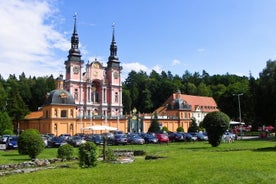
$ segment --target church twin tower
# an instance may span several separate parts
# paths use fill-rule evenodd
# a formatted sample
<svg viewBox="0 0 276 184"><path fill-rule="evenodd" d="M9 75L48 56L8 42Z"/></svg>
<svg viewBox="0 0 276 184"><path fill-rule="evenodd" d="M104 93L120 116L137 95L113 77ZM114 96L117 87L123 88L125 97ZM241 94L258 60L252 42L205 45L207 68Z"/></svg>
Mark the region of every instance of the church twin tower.
<svg viewBox="0 0 276 184"><path fill-rule="evenodd" d="M122 95L121 74L122 67L120 66L120 62L117 56L117 47L115 39L114 31L114 27L113 25L112 39L110 47L110 55L108 58L107 66L106 67L96 59L90 63L84 64L84 62L81 58L81 53L79 49L79 39L77 31L76 22L76 16L74 16L74 24L73 33L71 39L71 49L70 47L68 58L65 62L65 75L64 88L72 94L78 107L77 111L80 118L87 118L100 117L104 118L111 117L119 117L123 115Z"/></svg>

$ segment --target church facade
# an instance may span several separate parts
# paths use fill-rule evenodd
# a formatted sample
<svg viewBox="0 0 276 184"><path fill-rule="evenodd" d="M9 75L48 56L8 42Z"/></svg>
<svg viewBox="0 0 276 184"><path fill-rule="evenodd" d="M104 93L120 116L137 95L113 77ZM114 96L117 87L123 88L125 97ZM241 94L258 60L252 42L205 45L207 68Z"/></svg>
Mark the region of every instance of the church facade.
<svg viewBox="0 0 276 184"><path fill-rule="evenodd" d="M79 39L76 26L76 19L75 17L74 28L73 33L71 39L71 49L70 47L68 58L65 62L65 89L70 92L73 96L78 107L78 116L81 118L91 118L94 116L110 117L111 116L117 117L123 115L122 95L121 74L122 67L120 66L120 62L117 53L117 45L115 40L114 29L114 25L113 28L112 39L110 47L110 55L108 58L107 65L105 68L96 58L94 61L84 64L84 62L81 58L81 53L79 49Z"/></svg>

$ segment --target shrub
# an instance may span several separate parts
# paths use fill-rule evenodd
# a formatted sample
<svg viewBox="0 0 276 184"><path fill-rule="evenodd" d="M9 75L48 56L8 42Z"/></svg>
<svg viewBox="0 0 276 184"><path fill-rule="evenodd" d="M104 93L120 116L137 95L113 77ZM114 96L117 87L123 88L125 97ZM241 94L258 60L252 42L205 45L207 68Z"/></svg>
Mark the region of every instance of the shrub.
<svg viewBox="0 0 276 184"><path fill-rule="evenodd" d="M14 134L13 130L9 129L5 129L7 130L4 130L2 134L5 135L13 135Z"/></svg>
<svg viewBox="0 0 276 184"><path fill-rule="evenodd" d="M183 127L179 127L175 130L178 132L184 132L184 128Z"/></svg>
<svg viewBox="0 0 276 184"><path fill-rule="evenodd" d="M113 161L117 160L118 157L112 149L108 148L106 152L106 160L109 161Z"/></svg>
<svg viewBox="0 0 276 184"><path fill-rule="evenodd" d="M33 159L35 158L44 150L45 146L45 145L38 131L34 129L28 129L21 133L18 139L18 150L19 154L28 155L29 155L29 157Z"/></svg>
<svg viewBox="0 0 276 184"><path fill-rule="evenodd" d="M148 130L148 132L153 133L159 133L160 132L160 128L158 120L158 116L156 112L154 115L154 119L152 119L150 126Z"/></svg>
<svg viewBox="0 0 276 184"><path fill-rule="evenodd" d="M74 154L74 150L73 146L69 144L65 144L65 145L60 146L58 149L57 157L63 159L71 160L72 159Z"/></svg>
<svg viewBox="0 0 276 184"><path fill-rule="evenodd" d="M206 130L208 135L208 141L213 147L217 147L220 143L221 142L221 138L224 132L228 129L229 125L230 119L225 113L216 111L218 112L212 112L207 114L204 119L203 122L203 126Z"/></svg>
<svg viewBox="0 0 276 184"><path fill-rule="evenodd" d="M165 126L163 127L162 128L162 132L169 132L168 128Z"/></svg>
<svg viewBox="0 0 276 184"><path fill-rule="evenodd" d="M79 166L85 168L91 167L95 167L97 164L97 147L94 143L90 142L86 142L86 143L80 145L79 150Z"/></svg>
<svg viewBox="0 0 276 184"><path fill-rule="evenodd" d="M192 117L192 122L190 127L188 128L188 132L198 132L199 128L197 124L195 119L193 118Z"/></svg>

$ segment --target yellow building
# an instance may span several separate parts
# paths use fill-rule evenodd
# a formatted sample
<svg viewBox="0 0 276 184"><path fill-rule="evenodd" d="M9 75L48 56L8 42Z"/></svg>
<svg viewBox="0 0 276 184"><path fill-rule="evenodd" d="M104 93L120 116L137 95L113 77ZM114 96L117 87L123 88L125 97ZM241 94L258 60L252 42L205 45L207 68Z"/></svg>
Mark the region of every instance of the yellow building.
<svg viewBox="0 0 276 184"><path fill-rule="evenodd" d="M41 109L39 111L28 114L23 121L19 122L19 129L20 131L28 129L36 129L43 134L50 133L55 135L66 134L74 135L78 133L91 133L91 130L83 130L83 128L96 125L105 125L117 128L119 130L126 132L127 128L127 118L114 118L94 117L89 119L77 117L77 106L72 95L67 91L63 89L63 80L61 75L57 80L57 88L49 93L45 102ZM102 131L92 132L95 133L99 133Z"/></svg>
<svg viewBox="0 0 276 184"><path fill-rule="evenodd" d="M134 109L132 114L124 116L102 116L96 115L90 118L82 117L77 116L77 107L71 94L63 89L63 81L61 75L57 80L57 89L50 92L43 106L39 111L28 114L23 121L19 123L19 130L31 129L30 128L39 130L40 133L51 133L58 136L58 135L66 133L72 135L79 133L102 133L105 131L99 131L83 130L83 128L98 125L104 125L116 128L124 132L147 132L154 117L154 114L157 113L160 127L167 127L169 131L176 131L178 127L183 127L184 131L188 131L192 121L192 118L198 122L202 121L206 114L213 111L218 111L217 105L212 97L197 96L181 94L180 91L172 94L163 104L163 105L150 114L141 114Z"/></svg>

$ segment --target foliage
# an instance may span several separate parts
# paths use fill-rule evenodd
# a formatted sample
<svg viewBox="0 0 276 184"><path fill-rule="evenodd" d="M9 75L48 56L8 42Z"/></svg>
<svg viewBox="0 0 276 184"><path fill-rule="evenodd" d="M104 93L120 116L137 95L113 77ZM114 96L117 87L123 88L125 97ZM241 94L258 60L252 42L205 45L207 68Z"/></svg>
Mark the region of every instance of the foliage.
<svg viewBox="0 0 276 184"><path fill-rule="evenodd" d="M58 149L57 153L57 157L60 158L70 160L73 158L74 154L74 148L73 146L69 144L67 144L60 146Z"/></svg>
<svg viewBox="0 0 276 184"><path fill-rule="evenodd" d="M257 92L257 99L258 97L256 108L256 112L259 112L260 119L262 120L265 125L273 125L276 121L276 115L275 111L276 101L276 61L268 61L266 65L266 67L260 74L259 89Z"/></svg>
<svg viewBox="0 0 276 184"><path fill-rule="evenodd" d="M2 135L14 135L14 133L11 129L7 129L3 131Z"/></svg>
<svg viewBox="0 0 276 184"><path fill-rule="evenodd" d="M124 84L123 86L122 97L122 101L124 105L123 107L123 111L126 112L128 112L128 114L131 110L131 105L132 103L131 98L130 91L126 89L124 89Z"/></svg>
<svg viewBox="0 0 276 184"><path fill-rule="evenodd" d="M188 128L188 132L198 132L199 130L199 128L194 118L192 118L192 122L190 127Z"/></svg>
<svg viewBox="0 0 276 184"><path fill-rule="evenodd" d="M179 127L175 130L178 132L184 132L184 128L183 127Z"/></svg>
<svg viewBox="0 0 276 184"><path fill-rule="evenodd" d="M150 126L148 130L149 133L156 133L160 132L160 128L158 120L157 113L155 113L154 118L155 119L152 119Z"/></svg>
<svg viewBox="0 0 276 184"><path fill-rule="evenodd" d="M220 144L223 133L227 130L229 126L230 118L225 113L217 111L209 113L205 116L205 117L203 121L203 126L206 130L208 135L208 140L210 144L214 147L216 147Z"/></svg>
<svg viewBox="0 0 276 184"><path fill-rule="evenodd" d="M86 143L80 145L79 150L79 166L83 168L95 167L97 164L97 147L94 143L90 142L86 142Z"/></svg>
<svg viewBox="0 0 276 184"><path fill-rule="evenodd" d="M0 135L6 134L8 132L13 132L13 127L12 122L7 112L1 112L0 110Z"/></svg>
<svg viewBox="0 0 276 184"><path fill-rule="evenodd" d="M55 80L52 75L48 77L49 76L43 77L33 77L26 78L25 74L23 73L19 75L19 79L14 75L10 75L7 80L0 80L0 112L4 107L4 110L7 110L12 120L16 121L25 116L24 114L28 113L30 111L34 111L38 109L43 104L45 99L45 95L51 90L55 89ZM14 110L13 109L13 107L17 108ZM9 111L13 110L13 112ZM23 113L21 117L22 111Z"/></svg>
<svg viewBox="0 0 276 184"><path fill-rule="evenodd" d="M29 111L24 102L18 91L14 90L9 90L8 97L7 112L8 110L9 116L10 116L12 120L15 124L16 125L18 121L22 120Z"/></svg>
<svg viewBox="0 0 276 184"><path fill-rule="evenodd" d="M109 161L113 161L117 160L118 157L112 149L108 148L106 152L106 160Z"/></svg>
<svg viewBox="0 0 276 184"><path fill-rule="evenodd" d="M163 126L161 130L163 132L169 132L168 128L165 126Z"/></svg>
<svg viewBox="0 0 276 184"><path fill-rule="evenodd" d="M45 145L38 131L34 129L27 129L20 134L18 140L18 150L19 154L22 154L27 155L31 158L33 159L35 158L44 150L45 146Z"/></svg>
<svg viewBox="0 0 276 184"><path fill-rule="evenodd" d="M2 84L0 82L0 112L2 112L6 110L6 107L7 103L6 105L7 101L7 94Z"/></svg>

